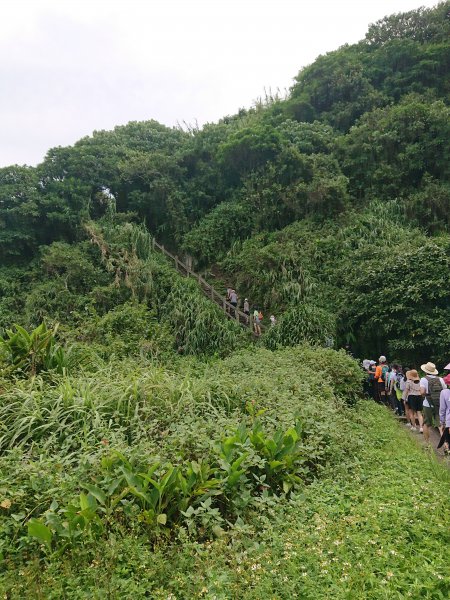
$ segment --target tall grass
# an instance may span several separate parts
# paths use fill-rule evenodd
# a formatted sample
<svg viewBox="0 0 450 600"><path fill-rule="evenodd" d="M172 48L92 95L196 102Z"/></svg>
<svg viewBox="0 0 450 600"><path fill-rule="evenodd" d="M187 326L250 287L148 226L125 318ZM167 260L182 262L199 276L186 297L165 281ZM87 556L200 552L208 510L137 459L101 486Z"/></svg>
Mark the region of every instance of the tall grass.
<svg viewBox="0 0 450 600"><path fill-rule="evenodd" d="M214 438L214 427L217 422L234 427L248 411L249 406L263 411L267 424L278 422L289 428L296 413L311 418L309 396L314 396L314 411L320 405L325 412L327 403L335 403L337 398L332 386L334 372L341 372L342 390L356 394L359 388L359 372L348 357L333 352L305 349L285 350L274 353L261 349L254 353L244 351L224 361L216 361L195 370L170 369L145 360L135 361L113 362L93 372L81 372L78 376L54 374L52 380L37 376L29 380L17 379L5 384L0 399L0 451L18 447L84 449L96 447L104 438L111 439L118 435L127 445L160 440L162 434L189 437L189 428L197 429L202 421L205 428ZM316 374L309 369L313 360L317 364L333 356L336 364L327 374ZM339 397L341 387L337 386L336 391Z"/></svg>

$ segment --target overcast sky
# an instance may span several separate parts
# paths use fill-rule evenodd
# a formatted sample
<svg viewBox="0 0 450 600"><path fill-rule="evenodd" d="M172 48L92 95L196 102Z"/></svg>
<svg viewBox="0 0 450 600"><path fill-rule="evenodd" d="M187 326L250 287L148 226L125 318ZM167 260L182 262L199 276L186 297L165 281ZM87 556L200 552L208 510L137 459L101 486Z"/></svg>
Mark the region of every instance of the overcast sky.
<svg viewBox="0 0 450 600"><path fill-rule="evenodd" d="M248 107L268 89L286 91L301 68L314 60L318 55L363 38L369 24L389 14L437 4L425 0L115 0L0 0L0 166L12 164L38 164L50 147L71 144L94 130L109 129L129 121L155 119L169 126L184 122L204 124L234 113L241 107Z"/></svg>

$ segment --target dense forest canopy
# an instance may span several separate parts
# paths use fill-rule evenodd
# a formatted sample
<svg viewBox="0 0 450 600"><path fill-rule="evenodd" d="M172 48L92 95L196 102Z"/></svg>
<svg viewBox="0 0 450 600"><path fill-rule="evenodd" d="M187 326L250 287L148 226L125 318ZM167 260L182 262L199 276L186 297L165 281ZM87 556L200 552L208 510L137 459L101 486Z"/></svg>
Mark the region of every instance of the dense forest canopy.
<svg viewBox="0 0 450 600"><path fill-rule="evenodd" d="M98 131L69 147L52 148L37 168L15 165L0 169L0 327L5 328L16 322L35 327L41 320L60 321L67 330L92 329L115 313L134 304L150 312L176 348L181 344L192 352L208 353L237 344L240 334L213 312L202 321L174 307L206 302L191 283L173 281L162 261L154 256L139 257L132 236L143 235L140 224L167 247L192 255L198 267L220 275L222 282L235 284L241 294L279 315L279 331L266 343L279 346L296 344L306 334L297 324L308 320L336 338L337 344L352 343L358 355L384 352L403 360L444 359L450 337L450 152L450 35L449 1L435 7L391 15L370 26L364 40L328 53L300 71L287 98L272 97L199 129L168 128L154 121L133 122L110 131ZM216 330L215 342L195 328Z"/></svg>

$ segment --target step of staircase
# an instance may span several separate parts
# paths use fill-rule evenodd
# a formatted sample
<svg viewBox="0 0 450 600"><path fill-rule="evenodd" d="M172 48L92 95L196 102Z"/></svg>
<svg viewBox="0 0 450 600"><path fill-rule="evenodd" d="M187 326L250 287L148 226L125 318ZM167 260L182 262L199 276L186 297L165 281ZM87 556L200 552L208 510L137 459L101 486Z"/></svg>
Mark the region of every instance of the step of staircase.
<svg viewBox="0 0 450 600"><path fill-rule="evenodd" d="M253 321L251 316L249 317L237 308L236 309L225 299L223 295L218 292L203 277L196 273L176 255L168 251L163 245L159 243L152 237L152 245L154 250L158 250L173 262L176 270L182 275L188 278L192 278L196 279L204 295L221 308L221 309L228 318L234 320L243 327L253 329Z"/></svg>

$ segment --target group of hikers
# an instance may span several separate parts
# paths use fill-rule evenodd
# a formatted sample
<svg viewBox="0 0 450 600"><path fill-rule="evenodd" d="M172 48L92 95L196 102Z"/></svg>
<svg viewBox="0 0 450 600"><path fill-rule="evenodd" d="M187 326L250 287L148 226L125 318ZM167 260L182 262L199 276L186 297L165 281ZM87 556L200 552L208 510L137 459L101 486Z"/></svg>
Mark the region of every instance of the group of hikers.
<svg viewBox="0 0 450 600"><path fill-rule="evenodd" d="M253 325L253 331L256 336L261 336L261 324L264 317L262 311L258 306L254 306L252 315ZM226 300L233 308L228 310L233 310L233 315L235 318L239 299L235 289L231 288L227 288ZM246 323L250 323L250 306L248 298L244 298L243 311L246 317ZM276 324L276 319L274 315L270 315L270 325L273 326Z"/></svg>
<svg viewBox="0 0 450 600"><path fill-rule="evenodd" d="M375 401L390 407L398 415L407 419L407 426L423 435L426 442L429 443L431 429L434 427L438 429L441 436L438 447L444 446L444 452L449 453L450 434L450 373L443 377L439 377L439 372L434 363L430 362L421 365L422 377L416 369L398 365L394 363L389 365L385 356L380 356L377 362L373 360L366 359L361 363L367 374L365 382L365 390ZM444 367L443 371L450 371L450 363Z"/></svg>

